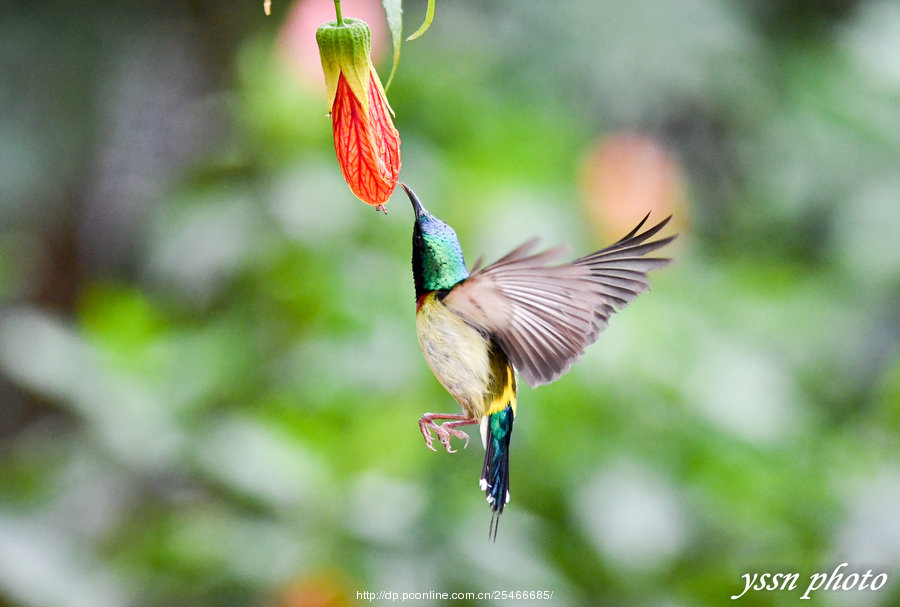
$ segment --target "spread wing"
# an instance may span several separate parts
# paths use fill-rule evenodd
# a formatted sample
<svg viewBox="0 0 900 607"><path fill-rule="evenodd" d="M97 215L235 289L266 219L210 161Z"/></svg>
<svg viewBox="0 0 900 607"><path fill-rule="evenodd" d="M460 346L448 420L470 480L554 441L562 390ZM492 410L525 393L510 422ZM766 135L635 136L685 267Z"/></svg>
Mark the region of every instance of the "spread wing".
<svg viewBox="0 0 900 607"><path fill-rule="evenodd" d="M549 265L565 251L561 247L532 255L538 239L531 239L498 261L479 270L457 285L444 297L443 302L471 324L493 334L526 383L534 387L555 381L567 370L607 326L609 317L649 288L647 272L668 265L670 259L644 256L674 240L675 236L648 241L667 224L671 216L639 234L649 214L631 232L613 245L562 265Z"/></svg>

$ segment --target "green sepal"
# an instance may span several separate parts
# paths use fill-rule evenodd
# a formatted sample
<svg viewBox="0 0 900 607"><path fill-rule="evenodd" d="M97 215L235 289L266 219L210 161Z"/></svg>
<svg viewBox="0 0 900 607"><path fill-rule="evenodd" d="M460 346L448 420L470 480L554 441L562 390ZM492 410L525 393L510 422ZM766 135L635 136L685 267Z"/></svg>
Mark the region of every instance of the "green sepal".
<svg viewBox="0 0 900 607"><path fill-rule="evenodd" d="M330 21L317 28L316 37L325 78L329 111L333 106L340 74L343 74L352 92L360 101L364 111L368 114L368 96L372 66L370 55L371 35L368 25L360 19L343 18L341 26L335 21Z"/></svg>

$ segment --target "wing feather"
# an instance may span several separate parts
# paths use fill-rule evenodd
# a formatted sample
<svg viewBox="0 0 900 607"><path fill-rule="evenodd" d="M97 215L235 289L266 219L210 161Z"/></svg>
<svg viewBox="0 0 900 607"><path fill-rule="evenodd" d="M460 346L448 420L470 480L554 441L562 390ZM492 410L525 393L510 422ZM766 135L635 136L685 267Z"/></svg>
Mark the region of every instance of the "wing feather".
<svg viewBox="0 0 900 607"><path fill-rule="evenodd" d="M567 371L606 327L610 316L649 288L647 273L670 263L671 259L645 256L674 240L675 236L650 241L667 223L671 217L640 233L649 213L633 230L613 245L561 265L550 265L566 251L560 247L536 253L537 239L530 239L494 263L472 272L471 276L454 287L444 298L443 302L471 324L493 335L525 381L533 387L552 382Z"/></svg>

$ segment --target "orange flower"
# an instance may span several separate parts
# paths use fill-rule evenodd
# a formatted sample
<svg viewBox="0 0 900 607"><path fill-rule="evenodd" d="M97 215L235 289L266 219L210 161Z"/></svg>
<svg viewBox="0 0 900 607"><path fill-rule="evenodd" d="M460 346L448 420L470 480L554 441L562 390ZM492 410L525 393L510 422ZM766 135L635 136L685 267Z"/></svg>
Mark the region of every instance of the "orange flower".
<svg viewBox="0 0 900 607"><path fill-rule="evenodd" d="M397 183L400 169L400 137L391 120L392 111L370 57L370 35L368 26L361 20L344 18L340 26L334 21L321 25L316 34L327 88L332 120L336 154L344 177L351 190L358 198L382 211Z"/></svg>

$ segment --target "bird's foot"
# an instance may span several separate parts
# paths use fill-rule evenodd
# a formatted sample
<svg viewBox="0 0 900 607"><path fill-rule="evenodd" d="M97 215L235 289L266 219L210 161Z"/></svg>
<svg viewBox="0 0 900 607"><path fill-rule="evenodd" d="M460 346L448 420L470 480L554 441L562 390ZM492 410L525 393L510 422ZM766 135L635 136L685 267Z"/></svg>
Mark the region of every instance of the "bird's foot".
<svg viewBox="0 0 900 607"><path fill-rule="evenodd" d="M461 431L448 427L449 423L439 425L432 421L427 421L423 417L419 423L427 447L433 451L437 451L433 445L432 431L449 454L457 451L451 447L451 437L455 437L465 441L464 448L468 445L469 439L468 435Z"/></svg>
<svg viewBox="0 0 900 607"><path fill-rule="evenodd" d="M469 435L462 431L452 428L452 422L448 422L435 428L436 433L440 441L449 453L453 453L456 451L451 448L450 441L451 436L465 441L463 448L467 448L469 441Z"/></svg>
<svg viewBox="0 0 900 607"><path fill-rule="evenodd" d="M387 213L386 209L384 205L376 205L375 208L375 210L381 212L385 215L387 215Z"/></svg>
<svg viewBox="0 0 900 607"><path fill-rule="evenodd" d="M432 431L449 454L457 452L451 446L451 436L465 441L464 448L468 446L469 441L469 437L466 433L456 429L457 426L477 423L476 419L469 418L464 415L444 414L424 414L419 421L419 426L428 448L434 451ZM449 421L443 424L437 424L434 419L447 419L455 421Z"/></svg>

